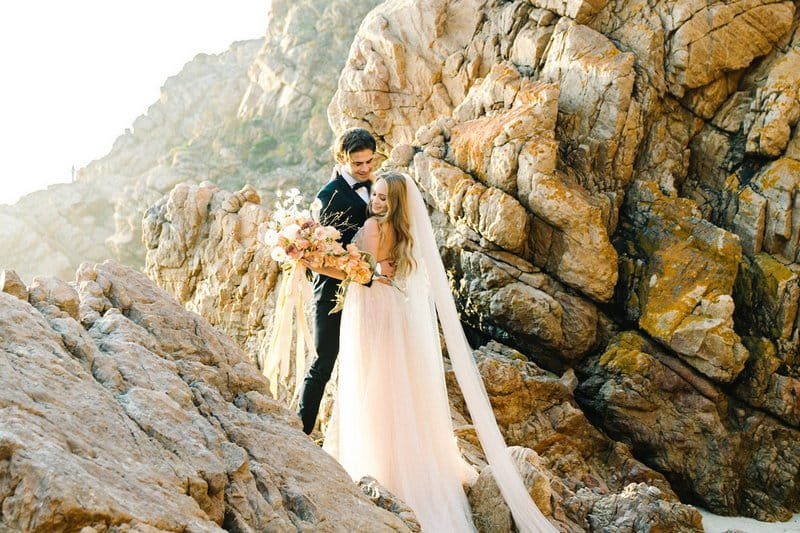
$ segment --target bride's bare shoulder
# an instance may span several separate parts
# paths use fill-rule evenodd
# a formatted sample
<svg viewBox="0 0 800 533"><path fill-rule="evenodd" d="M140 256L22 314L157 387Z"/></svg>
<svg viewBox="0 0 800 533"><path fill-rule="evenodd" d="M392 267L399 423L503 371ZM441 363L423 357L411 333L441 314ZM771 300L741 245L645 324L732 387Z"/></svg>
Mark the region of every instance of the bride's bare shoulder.
<svg viewBox="0 0 800 533"><path fill-rule="evenodd" d="M368 218L364 224L363 229L366 234L375 233L379 233L380 229L380 224L377 218L373 216L373 217Z"/></svg>

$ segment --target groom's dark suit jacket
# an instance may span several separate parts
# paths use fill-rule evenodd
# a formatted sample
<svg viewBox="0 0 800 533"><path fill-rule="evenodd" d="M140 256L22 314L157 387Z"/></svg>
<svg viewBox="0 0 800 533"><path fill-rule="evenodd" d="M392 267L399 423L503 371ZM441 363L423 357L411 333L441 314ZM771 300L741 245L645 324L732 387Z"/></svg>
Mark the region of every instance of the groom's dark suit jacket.
<svg viewBox="0 0 800 533"><path fill-rule="evenodd" d="M335 305L335 296L340 282L334 278L318 274L314 282L315 322L314 341L318 357L312 363L305 378L299 405L299 413L302 419L304 431L308 434L313 430L326 384L330 378L339 350L339 336L341 313L329 314ZM338 175L321 189L317 195L321 202L320 221L323 225L332 225L340 231L342 244L350 244L358 229L365 223L367 216L367 206L363 199L351 188L343 177Z"/></svg>
<svg viewBox="0 0 800 533"><path fill-rule="evenodd" d="M343 177L338 174L316 194L321 201L320 222L324 225L331 225L341 232L341 242L345 245L351 243L358 229L363 226L367 218L367 206L362 198L351 187ZM314 287L314 301L325 306L330 302L332 308L340 281L323 275L318 275L315 280Z"/></svg>

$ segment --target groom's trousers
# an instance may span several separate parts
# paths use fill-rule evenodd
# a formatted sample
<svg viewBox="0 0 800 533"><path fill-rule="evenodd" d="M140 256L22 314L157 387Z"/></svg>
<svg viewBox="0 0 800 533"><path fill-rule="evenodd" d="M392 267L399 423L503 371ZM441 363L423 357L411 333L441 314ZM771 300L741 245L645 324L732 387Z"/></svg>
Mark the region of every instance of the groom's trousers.
<svg viewBox="0 0 800 533"><path fill-rule="evenodd" d="M329 313L335 305L331 298L320 298L316 300L315 311L315 328L314 339L317 353L317 357L310 367L305 377L299 403L299 414L302 420L304 433L310 434L314 428L325 387L331 376L339 350L339 337L341 318L341 311L331 315Z"/></svg>

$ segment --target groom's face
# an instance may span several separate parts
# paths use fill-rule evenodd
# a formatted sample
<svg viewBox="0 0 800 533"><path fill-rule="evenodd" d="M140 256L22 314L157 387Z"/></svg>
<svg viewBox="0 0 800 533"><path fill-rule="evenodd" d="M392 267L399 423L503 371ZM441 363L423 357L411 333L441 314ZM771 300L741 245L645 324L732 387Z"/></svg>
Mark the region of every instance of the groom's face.
<svg viewBox="0 0 800 533"><path fill-rule="evenodd" d="M358 181L365 181L370 179L372 173L374 161L374 154L373 150L367 149L363 149L349 154L349 159L345 164L345 170Z"/></svg>

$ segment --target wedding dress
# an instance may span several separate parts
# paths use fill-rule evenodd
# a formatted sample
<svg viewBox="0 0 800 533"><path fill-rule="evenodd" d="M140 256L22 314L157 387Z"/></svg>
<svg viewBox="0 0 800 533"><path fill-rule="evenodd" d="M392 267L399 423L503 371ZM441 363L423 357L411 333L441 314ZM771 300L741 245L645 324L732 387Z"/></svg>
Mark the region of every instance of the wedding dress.
<svg viewBox="0 0 800 533"><path fill-rule="evenodd" d="M480 376L460 325L422 197L410 177L406 177L406 191L409 201L414 243L412 254L417 266L406 278L397 280L401 289L375 282L369 287L353 283L348 288L341 321L338 384L334 411L325 438L324 449L337 459L354 480L371 475L413 509L424 533L474 532L470 509L462 484L473 482L478 473L461 457L452 428L437 321L437 314L442 325L451 361L484 451L503 495L511 510L518 528L522 532L539 533L556 531L531 500L513 463L497 426ZM360 234L353 240L359 245Z"/></svg>

